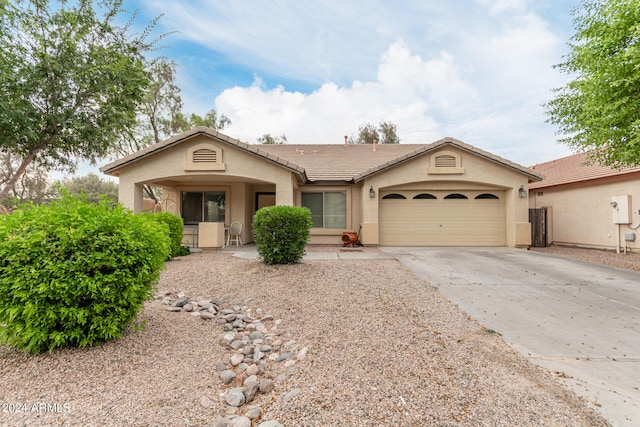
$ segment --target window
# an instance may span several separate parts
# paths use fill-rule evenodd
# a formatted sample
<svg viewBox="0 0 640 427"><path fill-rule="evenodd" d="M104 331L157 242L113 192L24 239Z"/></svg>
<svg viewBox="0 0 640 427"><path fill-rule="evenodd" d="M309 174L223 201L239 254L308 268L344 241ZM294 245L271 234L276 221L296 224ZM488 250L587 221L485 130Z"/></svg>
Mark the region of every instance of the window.
<svg viewBox="0 0 640 427"><path fill-rule="evenodd" d="M444 199L468 199L468 197L462 194L456 193L452 193L444 197Z"/></svg>
<svg viewBox="0 0 640 427"><path fill-rule="evenodd" d="M338 192L302 192L302 206L310 209L314 228L336 228L341 229L346 228L347 224L346 217L347 205L346 196L346 192L342 191Z"/></svg>
<svg viewBox="0 0 640 427"><path fill-rule="evenodd" d="M499 199L499 197L493 194L489 193L484 193L476 196L475 199Z"/></svg>
<svg viewBox="0 0 640 427"><path fill-rule="evenodd" d="M386 195L382 198L385 199L406 199L406 197L404 195L396 193L393 193Z"/></svg>
<svg viewBox="0 0 640 427"><path fill-rule="evenodd" d="M422 193L413 197L413 199L437 199L437 197L431 194L427 193Z"/></svg>
<svg viewBox="0 0 640 427"><path fill-rule="evenodd" d="M182 217L185 225L193 225L202 222L225 222L225 214L226 196L224 191L213 191L209 192L182 192L182 203L181 207Z"/></svg>

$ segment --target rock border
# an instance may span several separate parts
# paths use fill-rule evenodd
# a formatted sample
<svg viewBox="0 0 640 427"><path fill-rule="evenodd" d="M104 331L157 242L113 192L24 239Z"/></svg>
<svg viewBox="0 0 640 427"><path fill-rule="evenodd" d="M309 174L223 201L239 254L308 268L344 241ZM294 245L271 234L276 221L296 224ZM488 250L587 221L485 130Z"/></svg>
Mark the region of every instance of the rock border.
<svg viewBox="0 0 640 427"><path fill-rule="evenodd" d="M251 309L246 304L252 300L246 300L240 305L225 306L223 299L189 298L186 292L161 291L156 293L156 302L166 306L166 312L188 313L193 317L222 326L222 332L218 336L218 341L227 349L228 363L219 363L216 367L224 391L219 395L219 405L226 416L218 415L208 426L213 427L250 427L259 421L258 427L284 427L278 420L261 421L262 407L251 404L257 394L268 394L273 392L280 383L291 377L295 372L297 362L307 359L308 346L300 348L295 340L283 341L282 321L267 313L261 308ZM289 369L287 373L280 374L274 379L270 378L269 371L270 365L281 363ZM216 408L216 402L208 397L201 397L200 405L209 408ZM299 388L294 388L281 398L287 402L302 392Z"/></svg>

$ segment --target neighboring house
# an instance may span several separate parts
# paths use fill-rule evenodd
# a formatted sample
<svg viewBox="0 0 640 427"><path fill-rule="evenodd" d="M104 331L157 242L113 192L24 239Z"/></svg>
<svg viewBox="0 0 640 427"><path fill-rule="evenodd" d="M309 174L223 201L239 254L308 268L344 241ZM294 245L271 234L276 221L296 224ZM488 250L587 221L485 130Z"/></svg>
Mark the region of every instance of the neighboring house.
<svg viewBox="0 0 640 427"><path fill-rule="evenodd" d="M198 226L200 247L221 246L223 225L239 220L243 225L242 241L252 242L251 218L259 208L270 205L306 206L311 210L313 222L310 244L341 244L343 231L358 232L363 245L416 246L529 246L531 237L526 196L527 184L543 179L538 173L452 138L446 138L430 144L364 145L341 144L325 145L250 145L205 127L198 127L101 167L102 172L119 178L119 201L137 213L143 208L143 183L163 187L163 210L183 216L186 227Z"/></svg>
<svg viewBox="0 0 640 427"><path fill-rule="evenodd" d="M544 176L543 181L529 183L529 207L533 210L531 214L540 214L542 222L546 219L546 238L541 237L542 243L609 249L640 249L640 237L637 230L640 224L640 167L617 169L595 165L585 165L587 159L584 154L578 154L536 165L530 168Z"/></svg>

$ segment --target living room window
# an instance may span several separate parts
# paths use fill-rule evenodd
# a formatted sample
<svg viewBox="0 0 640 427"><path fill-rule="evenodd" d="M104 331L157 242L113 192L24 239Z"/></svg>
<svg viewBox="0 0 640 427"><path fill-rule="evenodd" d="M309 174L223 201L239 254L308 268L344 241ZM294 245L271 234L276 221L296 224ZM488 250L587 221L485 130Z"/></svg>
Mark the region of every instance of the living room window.
<svg viewBox="0 0 640 427"><path fill-rule="evenodd" d="M226 195L224 191L210 191L206 192L182 192L182 198L181 209L183 221L187 225L196 225L201 222L225 222L226 204Z"/></svg>
<svg viewBox="0 0 640 427"><path fill-rule="evenodd" d="M323 192L302 192L302 206L310 209L314 228L344 229L347 225L347 196L345 191L325 191Z"/></svg>

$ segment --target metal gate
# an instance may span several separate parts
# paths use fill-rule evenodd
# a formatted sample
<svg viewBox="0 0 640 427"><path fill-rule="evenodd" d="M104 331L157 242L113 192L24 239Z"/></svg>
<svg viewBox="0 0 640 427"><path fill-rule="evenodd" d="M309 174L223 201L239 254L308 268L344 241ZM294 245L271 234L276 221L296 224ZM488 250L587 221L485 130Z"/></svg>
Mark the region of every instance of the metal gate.
<svg viewBox="0 0 640 427"><path fill-rule="evenodd" d="M547 208L543 207L545 208L529 209L529 221L531 224L531 231L532 235L531 237L532 247L547 247Z"/></svg>

